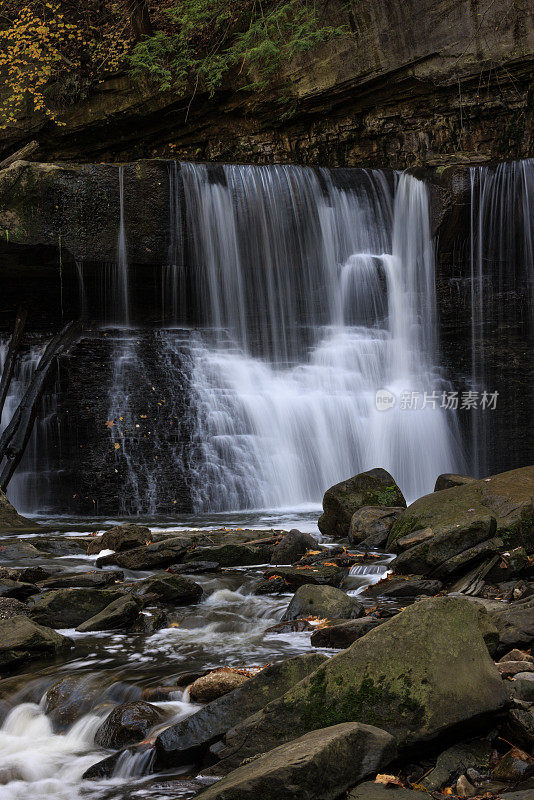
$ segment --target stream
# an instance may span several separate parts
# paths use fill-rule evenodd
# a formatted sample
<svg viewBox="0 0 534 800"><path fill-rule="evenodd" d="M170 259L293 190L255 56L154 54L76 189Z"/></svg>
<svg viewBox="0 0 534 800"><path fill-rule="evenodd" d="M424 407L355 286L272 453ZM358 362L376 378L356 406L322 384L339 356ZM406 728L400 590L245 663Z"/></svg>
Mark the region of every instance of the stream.
<svg viewBox="0 0 534 800"><path fill-rule="evenodd" d="M203 598L198 604L172 609L170 626L151 634L108 632L82 634L68 628L58 631L74 640L74 646L60 661L35 662L20 674L0 681L0 800L76 800L80 798L190 798L200 790L198 779L192 780L189 768L158 775L145 775L146 759L137 755L120 760L111 779L96 781L81 780L84 772L111 752L94 745L95 733L115 704L141 698L142 691L161 686L178 686L167 700L153 702L170 715L164 726L187 717L202 706L188 700L188 673L197 674L220 666L255 668L311 651L332 654L337 651L312 648L309 632L271 632L266 629L278 623L293 594L253 596L253 587L269 564L224 569L217 573L185 573L204 588ZM182 530L220 528L222 523L233 528L288 530L295 527L313 534L325 547L332 543L317 530L318 509L310 507L293 511L187 516L171 523L162 518L139 519L155 532L167 534ZM66 731L57 734L44 711L44 699L49 686L64 676L85 676L89 685L101 687L101 704L74 722ZM38 520L48 526L46 535L70 538L107 528L119 520L59 518ZM389 555L381 554L372 564L352 567L341 588L354 596L386 575ZM32 559L31 564L68 572L92 570L97 557L75 553ZM125 570L125 580L139 580L152 573ZM39 534L17 536L38 546Z"/></svg>

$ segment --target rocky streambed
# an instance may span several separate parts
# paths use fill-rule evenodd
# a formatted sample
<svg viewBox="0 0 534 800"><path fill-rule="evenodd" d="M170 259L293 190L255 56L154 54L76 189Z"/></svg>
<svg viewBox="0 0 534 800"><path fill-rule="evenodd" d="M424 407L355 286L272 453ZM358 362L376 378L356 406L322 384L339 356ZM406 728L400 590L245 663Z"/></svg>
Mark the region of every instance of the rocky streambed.
<svg viewBox="0 0 534 800"><path fill-rule="evenodd" d="M534 637L534 468L528 467L477 481L464 476L439 476L435 492L408 505L391 475L379 469L358 475L326 491L318 531L311 514L284 526L274 519L238 525L93 524L90 530L64 522L41 527L18 516L2 496L0 504L0 798L190 798L233 800L260 798L387 800L447 795L534 798L534 656L530 653Z"/></svg>

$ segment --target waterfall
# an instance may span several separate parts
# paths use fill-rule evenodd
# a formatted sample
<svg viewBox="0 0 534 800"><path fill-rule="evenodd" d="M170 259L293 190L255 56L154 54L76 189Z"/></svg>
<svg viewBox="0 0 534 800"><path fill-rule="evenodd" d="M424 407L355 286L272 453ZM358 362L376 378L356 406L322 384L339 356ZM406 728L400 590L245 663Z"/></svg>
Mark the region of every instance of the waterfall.
<svg viewBox="0 0 534 800"><path fill-rule="evenodd" d="M502 329L502 335L507 336L511 322L534 331L534 158L521 161L503 163L494 168L472 167L470 171L471 189L471 246L470 250L471 278L471 386L479 392L487 388L489 369L494 359L492 353L486 353L487 342L495 331ZM487 447L490 436L488 415L478 410L471 414L471 443L473 455L472 474L483 475L487 473L488 457Z"/></svg>
<svg viewBox="0 0 534 800"><path fill-rule="evenodd" d="M196 410L191 491L197 510L292 506L319 502L326 487L364 469L381 465L393 473L410 499L432 490L436 475L462 465L453 418L439 407L409 410L400 406L402 393L436 396L446 387L437 369L434 284L434 254L430 231L428 191L423 183L404 173L392 188L384 173L355 170L336 173L293 167L224 167L213 177L205 165L183 164L182 175L186 218L197 301L204 314L204 328L193 340L192 404ZM387 389L398 399L395 407L385 413L376 409L376 390Z"/></svg>

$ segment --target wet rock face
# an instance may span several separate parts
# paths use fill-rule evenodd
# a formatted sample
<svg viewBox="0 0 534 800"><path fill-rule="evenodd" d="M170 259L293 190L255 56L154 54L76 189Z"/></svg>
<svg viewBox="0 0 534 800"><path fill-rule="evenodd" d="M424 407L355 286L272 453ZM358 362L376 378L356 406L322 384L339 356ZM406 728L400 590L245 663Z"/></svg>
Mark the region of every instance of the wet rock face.
<svg viewBox="0 0 534 800"><path fill-rule="evenodd" d="M45 592L36 599L31 601L30 612L32 619L41 624L56 628L69 628L76 627L90 618L104 610L109 604L123 596L125 592L108 589L95 589L74 588L70 589L56 589Z"/></svg>
<svg viewBox="0 0 534 800"><path fill-rule="evenodd" d="M72 645L72 641L48 627L40 625L23 615L18 615L0 622L0 668L5 671L11 671L27 661L50 657L69 649Z"/></svg>
<svg viewBox="0 0 534 800"><path fill-rule="evenodd" d="M280 698L227 734L224 748L218 754L221 762L213 768L214 774L225 774L246 758L309 730L353 720L381 727L394 735L399 745L426 741L458 723L501 708L509 701L498 671L490 657L479 628L477 609L470 601L453 598L435 598L416 603L356 641L348 649L332 657L327 663ZM469 660L458 658L457 653L469 652ZM448 669L452 658L458 669Z"/></svg>
<svg viewBox="0 0 534 800"><path fill-rule="evenodd" d="M406 507L406 502L394 479L385 469L374 469L359 474L328 489L323 497L323 513L318 522L319 529L323 534L341 538L348 536L353 515L363 507L374 506L387 506Z"/></svg>
<svg viewBox="0 0 534 800"><path fill-rule="evenodd" d="M236 800L241 797L255 797L270 800L285 798L289 800L314 800L320 796L323 800L333 800L343 794L352 784L374 773L394 759L396 752L395 739L383 730L358 723L345 723L309 733L300 738L280 746L241 766L225 778L211 786L199 796L205 800Z"/></svg>
<svg viewBox="0 0 534 800"><path fill-rule="evenodd" d="M136 701L119 705L112 711L95 735L95 743L104 748L117 749L138 742L146 737L151 728L164 720L166 715L157 707L144 701Z"/></svg>
<svg viewBox="0 0 534 800"><path fill-rule="evenodd" d="M62 731L66 729L98 703L101 693L91 686L89 680L83 677L67 677L56 681L48 690L45 697L44 706L45 712L50 718L56 730Z"/></svg>
<svg viewBox="0 0 534 800"><path fill-rule="evenodd" d="M111 550L118 552L131 549L149 543L152 539L152 533L148 527L131 523L116 526L104 532L101 537L96 537L94 541L90 543L87 552L88 555L96 554L102 550Z"/></svg>

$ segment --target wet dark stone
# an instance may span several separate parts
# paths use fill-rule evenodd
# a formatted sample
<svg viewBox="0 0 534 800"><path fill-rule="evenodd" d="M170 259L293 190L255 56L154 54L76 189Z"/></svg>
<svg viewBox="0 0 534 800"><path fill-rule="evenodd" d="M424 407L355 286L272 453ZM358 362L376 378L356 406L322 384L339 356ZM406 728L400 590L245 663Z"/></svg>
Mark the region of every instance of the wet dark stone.
<svg viewBox="0 0 534 800"><path fill-rule="evenodd" d="M95 734L95 744L105 748L121 748L144 739L152 728L165 719L166 714L155 706L145 701L141 700L125 703L114 708Z"/></svg>

